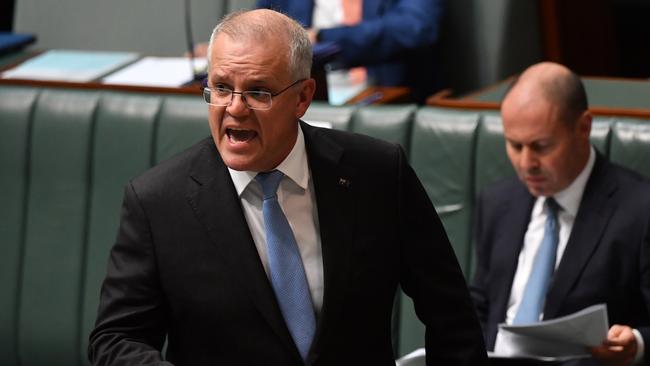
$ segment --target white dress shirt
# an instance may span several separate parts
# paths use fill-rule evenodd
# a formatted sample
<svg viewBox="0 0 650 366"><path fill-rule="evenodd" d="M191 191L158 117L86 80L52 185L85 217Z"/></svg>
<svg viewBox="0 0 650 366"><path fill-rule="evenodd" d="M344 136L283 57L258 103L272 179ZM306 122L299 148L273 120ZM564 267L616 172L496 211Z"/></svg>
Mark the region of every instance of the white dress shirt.
<svg viewBox="0 0 650 366"><path fill-rule="evenodd" d="M343 23L343 8L342 1L322 0L315 0L314 4L312 20L312 27L318 29L332 28L339 26Z"/></svg>
<svg viewBox="0 0 650 366"><path fill-rule="evenodd" d="M301 128L299 127L296 143L287 157L275 168L285 174L278 189L278 201L285 215L294 234L302 260L316 313L320 313L323 296L323 269L321 243L316 202L313 184L308 164L304 138ZM258 253L267 274L269 277L268 259L262 207L263 199L261 185L254 179L258 172L244 171L238 171L228 168L241 202L244 213Z"/></svg>

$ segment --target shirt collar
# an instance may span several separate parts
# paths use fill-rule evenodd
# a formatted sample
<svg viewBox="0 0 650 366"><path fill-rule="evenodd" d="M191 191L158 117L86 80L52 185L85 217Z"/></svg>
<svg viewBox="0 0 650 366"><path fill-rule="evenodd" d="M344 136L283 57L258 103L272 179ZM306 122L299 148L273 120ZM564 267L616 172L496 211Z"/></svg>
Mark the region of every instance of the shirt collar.
<svg viewBox="0 0 650 366"><path fill-rule="evenodd" d="M594 167L596 155L593 146L590 149L589 157L587 163L581 172L568 187L554 195L555 201L561 206L563 210L575 217L577 213L579 206L582 197L589 177Z"/></svg>
<svg viewBox="0 0 650 366"><path fill-rule="evenodd" d="M280 171L303 189L308 189L309 173L304 137L301 127L298 124L298 132L296 141L292 149L288 155L275 169ZM251 181L255 178L258 172L250 171L239 171L229 168L228 169L231 177L239 197L242 194Z"/></svg>

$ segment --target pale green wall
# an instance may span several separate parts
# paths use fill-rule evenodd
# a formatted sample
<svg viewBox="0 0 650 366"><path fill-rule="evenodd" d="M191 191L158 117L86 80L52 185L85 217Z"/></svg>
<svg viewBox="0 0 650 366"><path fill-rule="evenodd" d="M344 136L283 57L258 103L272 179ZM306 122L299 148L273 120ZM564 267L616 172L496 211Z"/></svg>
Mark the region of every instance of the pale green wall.
<svg viewBox="0 0 650 366"><path fill-rule="evenodd" d="M186 48L182 0L16 0L14 31L38 34L38 43L33 47L40 49L65 48L95 50L118 50L139 52L140 54L166 56L183 54ZM196 39L208 37L211 30L223 13L224 1L216 0L192 0L193 31Z"/></svg>

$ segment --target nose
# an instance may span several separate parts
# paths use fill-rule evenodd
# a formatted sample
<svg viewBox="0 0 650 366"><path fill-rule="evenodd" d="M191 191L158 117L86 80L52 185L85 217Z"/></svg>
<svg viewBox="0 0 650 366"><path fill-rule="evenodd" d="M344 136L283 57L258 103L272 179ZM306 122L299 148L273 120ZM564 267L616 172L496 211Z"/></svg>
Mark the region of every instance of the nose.
<svg viewBox="0 0 650 366"><path fill-rule="evenodd" d="M523 147L520 156L520 167L525 171L530 171L539 168L539 161L534 151L527 147Z"/></svg>
<svg viewBox="0 0 650 366"><path fill-rule="evenodd" d="M245 98L240 94L233 94L231 104L226 107L227 113L233 116L244 116L249 113L249 109L246 104L243 98Z"/></svg>

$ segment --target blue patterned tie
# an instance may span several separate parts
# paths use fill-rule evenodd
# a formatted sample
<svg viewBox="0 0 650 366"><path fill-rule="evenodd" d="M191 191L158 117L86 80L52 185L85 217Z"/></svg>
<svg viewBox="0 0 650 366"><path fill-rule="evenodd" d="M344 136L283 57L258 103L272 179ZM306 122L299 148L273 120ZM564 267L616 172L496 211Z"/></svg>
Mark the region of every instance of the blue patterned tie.
<svg viewBox="0 0 650 366"><path fill-rule="evenodd" d="M557 247L559 240L559 228L557 220L557 214L559 206L553 197L546 198L546 206L547 216L543 239L534 259L533 266L526 285L521 303L512 324L527 324L534 323L539 321L539 317L542 312L548 286L555 267Z"/></svg>
<svg viewBox="0 0 650 366"><path fill-rule="evenodd" d="M263 204L262 208L267 245L269 266L271 282L282 313L291 335L303 359L305 361L314 336L316 325L315 314L309 289L302 261L293 233L277 199L277 189L284 175L282 172L276 170L266 173L259 173L255 179L261 184L263 192Z"/></svg>

